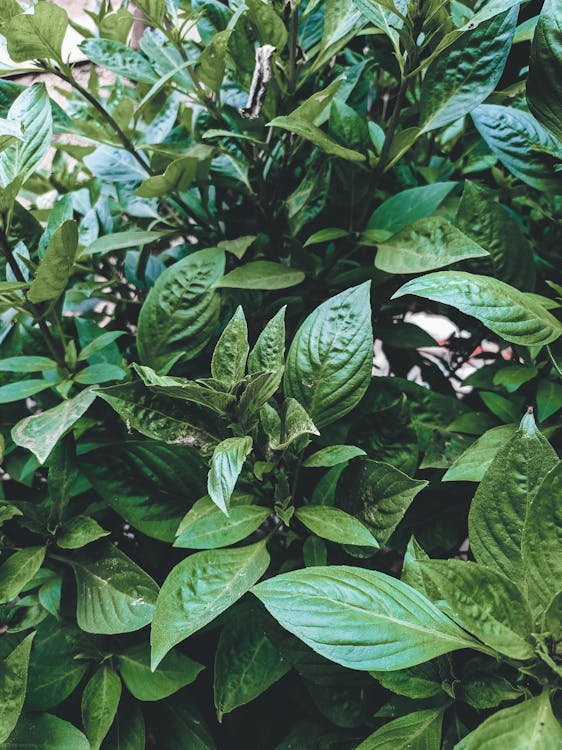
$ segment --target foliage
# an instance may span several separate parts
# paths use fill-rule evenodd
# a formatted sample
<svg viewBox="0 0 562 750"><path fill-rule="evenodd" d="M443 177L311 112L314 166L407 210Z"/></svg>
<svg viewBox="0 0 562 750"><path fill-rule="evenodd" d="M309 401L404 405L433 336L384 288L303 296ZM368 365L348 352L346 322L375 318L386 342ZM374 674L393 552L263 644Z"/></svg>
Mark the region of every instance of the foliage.
<svg viewBox="0 0 562 750"><path fill-rule="evenodd" d="M244 2L137 0L140 22L126 2L102 1L85 29L54 3L0 2L0 31L12 60L39 77L25 87L8 67L0 79L0 445L3 458L0 511L0 748L194 750L316 748L450 750L552 750L562 744L562 545L560 436L562 400L560 89L562 61L560 3L506 0L250 0ZM88 81L67 61L62 42L69 26L82 37ZM420 324L422 311L454 332L437 342ZM138 50L128 42L134 22L145 26ZM61 86L50 94L40 79L48 72Z"/></svg>

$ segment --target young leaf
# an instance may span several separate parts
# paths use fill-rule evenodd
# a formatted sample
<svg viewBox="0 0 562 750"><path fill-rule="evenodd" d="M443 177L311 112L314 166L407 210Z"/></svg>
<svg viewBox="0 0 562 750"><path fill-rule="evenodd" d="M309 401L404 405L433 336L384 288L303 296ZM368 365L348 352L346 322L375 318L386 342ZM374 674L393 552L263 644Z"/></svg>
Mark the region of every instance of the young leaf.
<svg viewBox="0 0 562 750"><path fill-rule="evenodd" d="M332 467L350 460L356 457L366 455L364 450L355 446L345 445L333 445L322 449L311 455L302 463L302 467Z"/></svg>
<svg viewBox="0 0 562 750"><path fill-rule="evenodd" d="M8 738L16 725L23 706L26 693L29 659L31 647L35 633L31 633L17 646L13 649L7 657L0 662L0 743L4 743Z"/></svg>
<svg viewBox="0 0 562 750"><path fill-rule="evenodd" d="M47 247L45 255L41 261L37 271L36 276L31 285L28 295L30 301L37 303L58 299L65 290L68 283L74 262L78 243L78 229L75 221L64 221L53 235Z"/></svg>
<svg viewBox="0 0 562 750"><path fill-rule="evenodd" d="M8 741L0 746L9 750L14 750L18 748L25 748L25 750L91 750L91 746L85 735L69 722L47 713L41 714L27 714L23 713Z"/></svg>
<svg viewBox="0 0 562 750"><path fill-rule="evenodd" d="M531 415L527 415L523 419L519 430L499 451L483 478L473 499L469 514L469 535L471 548L478 562L500 572L515 581L523 580L523 565L521 553L521 538L527 512L539 486L547 474L558 462L556 454L546 439L538 430Z"/></svg>
<svg viewBox="0 0 562 750"><path fill-rule="evenodd" d="M151 622L158 593L158 587L152 578L110 542L101 542L87 552L83 551L71 558L69 562L75 573L77 588L77 621L81 629L89 633L108 634L128 633L142 628Z"/></svg>
<svg viewBox="0 0 562 750"><path fill-rule="evenodd" d="M294 398L304 407L316 426L321 428L344 416L358 404L368 387L371 377L373 349L370 302L370 284L366 283L345 291L326 301L308 316L295 335L287 357L284 384L286 396Z"/></svg>
<svg viewBox="0 0 562 750"><path fill-rule="evenodd" d="M295 515L298 520L315 534L320 537L337 543L378 548L378 542L364 525L354 517L337 508L312 505L297 509Z"/></svg>
<svg viewBox="0 0 562 750"><path fill-rule="evenodd" d="M158 701L171 695L187 685L193 683L204 667L178 651L172 650L164 658L155 672L150 670L150 646L143 643L132 647L119 654L118 659L121 676L126 686L133 696L141 701Z"/></svg>
<svg viewBox="0 0 562 750"><path fill-rule="evenodd" d="M215 449L211 461L207 487L209 496L221 511L228 516L230 499L246 458L252 450L252 438L248 437L229 438L221 442Z"/></svg>
<svg viewBox="0 0 562 750"><path fill-rule="evenodd" d="M299 402L291 398L287 398L283 406L282 417L279 426L279 434L270 437L269 444L272 450L284 450L299 438L310 434L319 435L318 430L308 414L304 409Z"/></svg>
<svg viewBox="0 0 562 750"><path fill-rule="evenodd" d="M480 482L500 449L510 440L517 431L517 427L513 425L501 425L487 431L471 445L453 463L442 478L442 481L465 481Z"/></svg>
<svg viewBox="0 0 562 750"><path fill-rule="evenodd" d="M377 252L374 266L388 273L403 274L420 273L456 263L466 259L483 257L488 255L487 251L460 231L444 218L439 216L421 219L402 230L384 242L377 245Z"/></svg>
<svg viewBox="0 0 562 750"><path fill-rule="evenodd" d="M290 268L280 263L259 260L250 262L236 268L221 278L215 286L225 288L272 290L283 289L300 284L305 278L304 272Z"/></svg>
<svg viewBox="0 0 562 750"><path fill-rule="evenodd" d="M175 547L195 549L212 549L224 547L234 544L244 539L255 531L270 515L269 509L253 505L231 505L227 518L207 496L197 501L182 521L178 531L178 535L174 543Z"/></svg>
<svg viewBox="0 0 562 750"><path fill-rule="evenodd" d="M356 750L433 750L441 747L441 738L443 715L443 709L428 709L409 713L383 725L358 746Z"/></svg>
<svg viewBox="0 0 562 750"><path fill-rule="evenodd" d="M420 126L423 132L434 130L460 119L478 106L493 92L501 77L510 51L518 17L518 6L494 17L463 33L456 41L441 52L429 66L423 80L420 103Z"/></svg>
<svg viewBox="0 0 562 750"><path fill-rule="evenodd" d="M170 649L206 625L234 603L259 580L269 565L269 557L264 540L254 545L230 550L214 550L195 553L175 566L164 582L157 603L151 630L152 659L151 666L154 671Z"/></svg>
<svg viewBox="0 0 562 750"><path fill-rule="evenodd" d="M45 547L35 547L29 546L14 553L5 561L0 566L0 603L7 603L16 598L25 587L33 578L42 565L46 551Z"/></svg>
<svg viewBox="0 0 562 750"><path fill-rule="evenodd" d="M286 308L284 305L266 325L260 334L255 345L251 351L248 358L248 371L251 376L262 372L278 372L283 370L285 358L285 312Z"/></svg>
<svg viewBox="0 0 562 750"><path fill-rule="evenodd" d="M280 575L259 584L253 591L279 623L322 656L346 667L361 670L395 670L416 665L448 652L464 648L484 649L417 591L404 583L378 572L345 566L310 568ZM341 633L346 633L342 642Z"/></svg>
<svg viewBox="0 0 562 750"><path fill-rule="evenodd" d="M542 8L532 41L526 92L530 112L562 143L562 9L556 0L546 0Z"/></svg>
<svg viewBox="0 0 562 750"><path fill-rule="evenodd" d="M54 60L63 66L62 51L62 45L68 24L68 16L64 9L50 2L39 2L34 8L32 13L22 13L15 16L8 24L3 33L6 37L10 56L15 62L24 62L30 60L41 59Z"/></svg>
<svg viewBox="0 0 562 750"><path fill-rule="evenodd" d="M238 382L244 378L249 350L247 325L243 310L239 305L223 332L214 350L211 362L211 369L212 377L219 381L229 388L233 388Z"/></svg>
<svg viewBox="0 0 562 750"><path fill-rule="evenodd" d="M116 714L121 694L122 687L120 677L108 666L103 664L94 674L85 687L82 697L81 710L84 727L92 750L99 750L102 742L109 730Z"/></svg>
<svg viewBox="0 0 562 750"><path fill-rule="evenodd" d="M562 462L558 462L545 476L528 508L522 535L522 551L525 576L530 600L541 609L547 608L553 593L560 585L562 578L562 523L560 498L562 490Z"/></svg>
<svg viewBox="0 0 562 750"><path fill-rule="evenodd" d="M408 282L399 289L392 297L395 298L411 294L452 306L464 313L475 317L487 326L490 330L512 343L528 346L537 345L544 345L556 340L562 333L562 324L540 304L520 291L497 279L459 271L445 271L426 275Z"/></svg>
<svg viewBox="0 0 562 750"><path fill-rule="evenodd" d="M194 358L207 344L213 335L215 327L218 322L220 304L218 294L213 286L223 274L225 258L224 251L211 248L196 252L177 262L160 275L144 303L139 317L138 330L138 344L141 361L159 371L166 370L181 357L184 361Z"/></svg>

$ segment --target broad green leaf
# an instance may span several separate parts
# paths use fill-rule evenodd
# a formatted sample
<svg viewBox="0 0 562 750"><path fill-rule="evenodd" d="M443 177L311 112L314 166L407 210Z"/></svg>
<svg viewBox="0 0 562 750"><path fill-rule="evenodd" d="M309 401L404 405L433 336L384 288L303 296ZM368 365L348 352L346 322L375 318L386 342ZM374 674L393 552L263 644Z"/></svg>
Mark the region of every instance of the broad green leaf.
<svg viewBox="0 0 562 750"><path fill-rule="evenodd" d="M416 699L433 697L442 691L442 678L436 661L421 664L410 668L392 672L378 671L371 671L370 674L386 689L396 694Z"/></svg>
<svg viewBox="0 0 562 750"><path fill-rule="evenodd" d="M312 67L313 71L320 69L343 48L356 34L364 23L360 13L352 0L327 0L324 12L324 19L320 49Z"/></svg>
<svg viewBox="0 0 562 750"><path fill-rule="evenodd" d="M77 585L77 621L81 629L89 633L108 634L126 633L141 629L151 622L158 593L158 587L151 577L115 546L109 542L103 541L87 552L82 551L68 560L74 571Z"/></svg>
<svg viewBox="0 0 562 750"><path fill-rule="evenodd" d="M538 430L531 415L525 415L518 431L498 452L480 484L472 502L469 514L469 535L471 548L477 561L504 574L516 582L524 579L521 549L522 533L529 506L545 476L558 462L556 454L546 439Z"/></svg>
<svg viewBox="0 0 562 750"><path fill-rule="evenodd" d="M224 240L219 242L217 246L232 254L238 259L242 259L248 249L256 239L256 235L245 235L232 240Z"/></svg>
<svg viewBox="0 0 562 750"><path fill-rule="evenodd" d="M362 521L372 533L380 544L385 544L417 495L428 484L427 480L415 480L390 464L366 459L354 462L345 471L338 489L342 507Z"/></svg>
<svg viewBox="0 0 562 750"><path fill-rule="evenodd" d="M77 516L72 519L63 525L61 532L57 539L57 545L64 549L78 549L99 539L110 534L110 532L103 529L93 518L86 516Z"/></svg>
<svg viewBox="0 0 562 750"><path fill-rule="evenodd" d="M158 371L168 369L171 364L180 358L184 361L192 359L201 352L213 335L219 316L220 300L214 286L223 273L225 260L224 251L212 248L196 252L177 262L160 275L144 303L139 317L137 342L142 363L150 366Z"/></svg>
<svg viewBox="0 0 562 750"><path fill-rule="evenodd" d="M192 402L207 407L220 414L227 413L235 403L235 397L231 394L215 390L193 381L182 378L157 375L152 368L137 365L133 365L143 382L153 393L168 397Z"/></svg>
<svg viewBox="0 0 562 750"><path fill-rule="evenodd" d="M541 695L524 701L494 713L455 746L455 750L503 750L508 747L512 750L552 750L562 744L562 728L552 712L548 692L544 691Z"/></svg>
<svg viewBox="0 0 562 750"><path fill-rule="evenodd" d="M35 415L30 416L17 423L12 430L12 438L14 443L31 451L36 457L43 464L57 443L73 426L86 411L96 398L96 392L89 390L84 390L72 399L63 402L57 406Z"/></svg>
<svg viewBox="0 0 562 750"><path fill-rule="evenodd" d="M118 661L122 678L126 686L133 696L141 701L158 701L171 695L187 685L193 683L204 667L178 651L173 650L168 653L155 671L151 671L150 664L150 645L142 643L126 650L118 655Z"/></svg>
<svg viewBox="0 0 562 750"><path fill-rule="evenodd" d="M270 438L269 445L272 450L284 450L297 440L302 437L310 435L319 435L318 430L308 414L297 400L291 398L287 398L283 406L282 415L279 425L279 434Z"/></svg>
<svg viewBox="0 0 562 750"><path fill-rule="evenodd" d="M523 291L533 289L535 280L535 270L532 251L528 241L522 232L517 221L501 204L496 201L494 193L471 181L466 181L456 218L456 223L460 230L489 252L493 275Z"/></svg>
<svg viewBox="0 0 562 750"><path fill-rule="evenodd" d="M198 80L208 88L215 94L219 94L224 75L228 43L233 30L231 28L215 33L199 57L195 69Z"/></svg>
<svg viewBox="0 0 562 750"><path fill-rule="evenodd" d="M27 296L31 302L38 303L58 299L65 290L69 280L74 262L78 243L78 231L76 221L64 221L53 235L47 247L45 255L40 264Z"/></svg>
<svg viewBox="0 0 562 750"><path fill-rule="evenodd" d="M70 723L51 714L30 714L22 714L14 731L6 741L0 744L0 748L5 750L91 750L90 744L83 733Z"/></svg>
<svg viewBox="0 0 562 750"><path fill-rule="evenodd" d="M171 648L202 628L234 603L257 582L269 565L269 557L264 541L254 545L235 549L206 551L195 553L175 566L164 582L158 599L151 630L152 670L156 668Z"/></svg>
<svg viewBox="0 0 562 750"><path fill-rule="evenodd" d="M135 229L104 235L96 240L81 251L80 256L81 257L97 254L106 254L118 250L141 247L173 235L169 230L142 230Z"/></svg>
<svg viewBox="0 0 562 750"><path fill-rule="evenodd" d="M442 654L464 648L482 649L479 645L421 594L406 584L382 573L345 566L313 567L283 574L258 584L253 591L276 620L286 629L322 656L349 668L361 670L396 670L422 663Z"/></svg>
<svg viewBox="0 0 562 750"><path fill-rule="evenodd" d="M55 361L47 357L39 356L16 356L0 360L0 372L40 372L53 369L56 369L57 365Z"/></svg>
<svg viewBox="0 0 562 750"><path fill-rule="evenodd" d="M20 644L13 649L7 657L0 662L0 742L4 742L10 735L16 725L23 706L26 693L28 671L30 650L35 633L31 633Z"/></svg>
<svg viewBox="0 0 562 750"><path fill-rule="evenodd" d="M132 80L148 84L152 84L159 80L159 76L153 69L148 59L141 53L118 41L100 38L85 39L80 45L80 48L87 58L97 65L104 67L120 76L124 76Z"/></svg>
<svg viewBox="0 0 562 750"><path fill-rule="evenodd" d="M173 161L168 165L165 171L162 175L154 175L145 180L137 190L136 194L141 197L147 198L163 196L171 192L184 192L188 190L197 177L198 161L194 156L184 156Z"/></svg>
<svg viewBox="0 0 562 750"><path fill-rule="evenodd" d="M166 12L166 0L136 0L135 4L150 20L154 21L155 24L160 25L164 19Z"/></svg>
<svg viewBox="0 0 562 750"><path fill-rule="evenodd" d="M377 252L374 266L388 273L403 274L419 273L452 264L467 259L487 256L488 252L442 217L435 216L421 219L402 230L384 242L377 245Z"/></svg>
<svg viewBox="0 0 562 750"><path fill-rule="evenodd" d="M3 33L6 37L10 57L16 62L24 62L30 60L40 59L55 60L60 64L64 64L62 57L62 45L68 24L68 16L64 9L50 2L39 2L33 9L33 13L20 14L14 17L5 28Z"/></svg>
<svg viewBox="0 0 562 750"><path fill-rule="evenodd" d="M556 0L546 0L541 11L532 41L526 92L529 108L534 116L562 143L562 8Z"/></svg>
<svg viewBox="0 0 562 750"><path fill-rule="evenodd" d="M230 499L245 461L252 449L252 437L238 437L236 438L228 438L217 445L212 456L207 488L209 496L221 511L228 516Z"/></svg>
<svg viewBox="0 0 562 750"><path fill-rule="evenodd" d="M211 376L229 388L233 388L236 384L244 378L249 350L247 324L242 307L239 306L225 328L214 349L211 362Z"/></svg>
<svg viewBox="0 0 562 750"><path fill-rule="evenodd" d="M285 396L294 398L304 407L317 427L321 428L337 420L353 409L365 394L371 378L373 347L370 304L370 286L369 282L347 290L326 301L308 316L296 333L288 353L284 381Z"/></svg>
<svg viewBox="0 0 562 750"><path fill-rule="evenodd" d="M45 547L35 547L29 546L14 553L0 565L0 603L7 603L15 599L25 587L33 578L42 565L46 551Z"/></svg>
<svg viewBox="0 0 562 750"><path fill-rule="evenodd" d="M358 746L356 750L438 750L441 746L441 738L443 715L443 710L437 709L428 709L414 712L390 721L377 730Z"/></svg>
<svg viewBox="0 0 562 750"><path fill-rule="evenodd" d="M239 615L226 624L221 633L215 655L214 670L214 699L219 722L223 715L231 712L237 708L254 700L289 671L291 664L283 657L264 631L260 624Z"/></svg>
<svg viewBox="0 0 562 750"><path fill-rule="evenodd" d="M388 198L374 211L369 220L367 226L371 230L378 230L386 232L389 236L398 233L409 225L433 214L458 183L450 181L436 183L408 189L400 192Z"/></svg>
<svg viewBox="0 0 562 750"><path fill-rule="evenodd" d="M109 730L116 715L122 689L121 680L115 671L106 665L102 665L94 674L86 685L82 696L81 711L84 728L92 750L99 750L102 742Z"/></svg>
<svg viewBox="0 0 562 750"><path fill-rule="evenodd" d="M522 535L522 548L524 571L527 582L529 599L543 610L550 602L553 593L560 585L562 578L562 524L560 499L562 490L562 463L558 462L546 476L538 488L534 498L528 508Z"/></svg>
<svg viewBox="0 0 562 750"><path fill-rule="evenodd" d="M224 288L252 289L269 290L283 289L300 284L305 278L305 273L276 262L259 260L247 263L236 268L228 273L220 279L216 286Z"/></svg>
<svg viewBox="0 0 562 750"><path fill-rule="evenodd" d="M7 384L8 385L0 386L0 404L12 403L27 398L54 386L52 382L42 379L29 379Z"/></svg>
<svg viewBox="0 0 562 750"><path fill-rule="evenodd" d="M510 51L518 16L518 6L496 16L461 34L455 42L444 50L429 65L423 80L420 103L420 126L424 133L444 126L461 118L477 107L493 92L500 80Z"/></svg>
<svg viewBox="0 0 562 750"><path fill-rule="evenodd" d="M296 518L315 534L324 539L342 544L372 547L378 548L379 544L365 525L354 517L337 508L318 505L309 505L296 510Z"/></svg>
<svg viewBox="0 0 562 750"><path fill-rule="evenodd" d="M307 458L302 464L303 467L332 467L350 460L356 457L366 455L364 449L349 445L334 445L321 449Z"/></svg>
<svg viewBox="0 0 562 750"><path fill-rule="evenodd" d="M89 366L79 371L74 377L74 382L86 385L94 385L116 380L121 380L126 376L127 372L117 365L106 363L98 363Z"/></svg>
<svg viewBox="0 0 562 750"><path fill-rule="evenodd" d="M510 440L517 431L517 427L513 425L501 425L487 431L456 459L442 478L442 481L465 481L480 482L500 449Z"/></svg>
<svg viewBox="0 0 562 750"><path fill-rule="evenodd" d="M417 563L423 579L429 580L429 587L435 587L437 599L433 602L463 628L495 650L513 659L533 659L534 649L529 639L533 629L533 619L529 607L517 585L504 575L482 565L458 560L429 560Z"/></svg>
<svg viewBox="0 0 562 750"><path fill-rule="evenodd" d="M402 14L404 14L408 5L407 0L397 0L395 2L384 0L354 0L355 5L369 22L386 33L392 39L397 40L398 36L395 30L399 30L403 25L403 21L392 9L398 10Z"/></svg>
<svg viewBox="0 0 562 750"><path fill-rule="evenodd" d="M18 188L35 169L45 156L51 143L52 131L52 121L51 104L44 84L37 83L26 89L16 98L8 112L8 119L13 122L19 122L23 130L22 137L0 153L0 184L5 188L14 183ZM30 18L29 14L23 14L15 19L24 18ZM54 8L50 3L39 3Z"/></svg>
<svg viewBox="0 0 562 750"><path fill-rule="evenodd" d="M258 337L255 345L251 351L248 358L248 371L251 376L262 372L274 372L283 371L285 359L285 312L286 308L284 305L266 325Z"/></svg>
<svg viewBox="0 0 562 750"><path fill-rule="evenodd" d="M197 501L182 521L178 531L178 535L174 547L197 549L212 549L229 546L244 539L258 529L270 514L271 510L259 506L249 505L231 505L227 518L207 496Z"/></svg>
<svg viewBox="0 0 562 750"><path fill-rule="evenodd" d="M543 345L556 340L562 333L562 324L541 305L518 290L503 282L489 277L458 271L444 271L427 275L408 282L393 295L394 298L412 294L452 306L464 313L475 317L483 323L492 331L509 342L526 346Z"/></svg>
<svg viewBox="0 0 562 750"><path fill-rule="evenodd" d="M361 152L366 152L370 144L370 138L368 126L366 120L351 107L337 98L335 98L330 111L329 128L332 135L341 143L347 147L352 148Z"/></svg>
<svg viewBox="0 0 562 750"><path fill-rule="evenodd" d="M193 404L182 402L153 393L140 384L115 385L99 390L95 393L110 404L125 422L130 430L136 430L147 437L168 443L184 445L196 448L204 454L210 453L221 439L213 432L213 425L209 415Z"/></svg>
<svg viewBox="0 0 562 750"><path fill-rule="evenodd" d="M511 107L490 104L480 106L471 113L476 128L491 151L513 175L532 187L545 192L558 194L562 193L562 174L555 172L554 166L559 162L562 151L559 142L528 113Z"/></svg>
<svg viewBox="0 0 562 750"><path fill-rule="evenodd" d="M325 153L353 162L364 162L366 157L362 154L354 150L346 148L340 145L323 131L311 122L293 115L287 116L279 116L268 123L268 127L275 127L283 129L301 137L322 149Z"/></svg>

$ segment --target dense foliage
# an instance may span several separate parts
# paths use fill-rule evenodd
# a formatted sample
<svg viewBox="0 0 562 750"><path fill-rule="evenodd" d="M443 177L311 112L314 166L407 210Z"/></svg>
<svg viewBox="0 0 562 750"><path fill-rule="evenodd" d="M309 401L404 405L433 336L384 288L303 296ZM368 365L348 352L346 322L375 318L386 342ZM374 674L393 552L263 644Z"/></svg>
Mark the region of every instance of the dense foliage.
<svg viewBox="0 0 562 750"><path fill-rule="evenodd" d="M51 750L228 750L401 750L553 750L562 744L562 510L561 416L562 8L559 0L521 4L514 0L192 0L137 0L136 6L102 0L85 29L54 3L0 0L0 30L12 60L39 76L27 87L3 69L0 84L0 425L3 466L0 492L0 747ZM80 34L88 71L69 65L61 48L69 24ZM447 330L437 342L419 323L421 312ZM54 102L41 81L42 73L59 80ZM129 41L134 23L145 25L138 50Z"/></svg>

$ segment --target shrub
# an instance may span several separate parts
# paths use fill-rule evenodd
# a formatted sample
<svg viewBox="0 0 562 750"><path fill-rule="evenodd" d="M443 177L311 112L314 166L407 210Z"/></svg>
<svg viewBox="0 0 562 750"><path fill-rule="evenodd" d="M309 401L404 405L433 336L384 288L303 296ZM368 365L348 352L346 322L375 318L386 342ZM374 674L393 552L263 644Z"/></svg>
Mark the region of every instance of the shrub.
<svg viewBox="0 0 562 750"><path fill-rule="evenodd" d="M0 747L69 750L362 748L554 750L562 741L561 516L560 410L562 406L560 320L562 10L555 0L538 3L359 0L208 2L137 0L145 28L138 50L128 46L134 9L104 0L85 29L54 3L39 2L25 13L16 0L0 4L0 28L12 60L39 77L30 87L4 76L0 83L0 248L0 395L4 461L0 503ZM68 25L80 34L88 72L67 62L61 44ZM424 329L423 313L449 327L438 341ZM57 80L49 96L41 75Z"/></svg>

